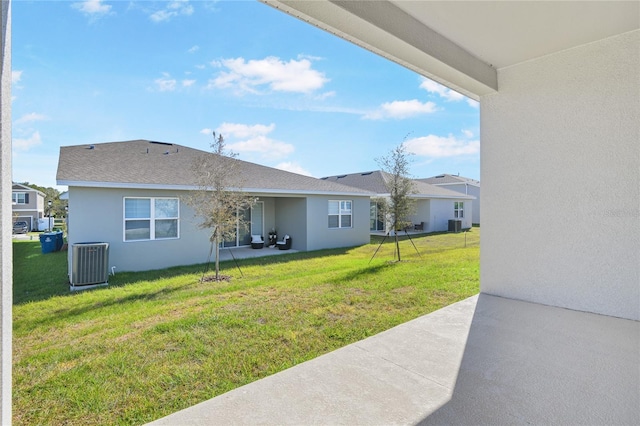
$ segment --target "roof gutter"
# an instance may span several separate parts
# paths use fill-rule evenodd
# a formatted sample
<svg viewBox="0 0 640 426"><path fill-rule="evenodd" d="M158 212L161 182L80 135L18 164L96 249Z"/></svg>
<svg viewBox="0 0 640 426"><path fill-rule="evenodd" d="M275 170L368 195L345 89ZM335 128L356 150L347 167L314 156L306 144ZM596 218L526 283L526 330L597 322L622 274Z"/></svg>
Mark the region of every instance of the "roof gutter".
<svg viewBox="0 0 640 426"><path fill-rule="evenodd" d="M193 185L172 185L150 184L135 183L105 182L71 181L69 180L57 180L57 185L72 187L100 188L119 189L133 189L156 190L190 191L201 190L201 187ZM262 188L243 188L242 191L253 194L282 195L297 195L301 196L312 195L350 196L372 197L373 193L363 192L308 190L289 190Z"/></svg>

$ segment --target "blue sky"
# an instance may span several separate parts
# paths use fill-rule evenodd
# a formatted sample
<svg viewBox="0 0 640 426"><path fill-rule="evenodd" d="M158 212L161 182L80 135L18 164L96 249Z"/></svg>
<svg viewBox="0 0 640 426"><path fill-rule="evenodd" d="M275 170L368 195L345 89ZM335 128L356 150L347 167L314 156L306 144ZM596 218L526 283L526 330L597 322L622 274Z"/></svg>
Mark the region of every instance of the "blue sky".
<svg viewBox="0 0 640 426"><path fill-rule="evenodd" d="M13 180L54 187L59 146L142 139L157 140L208 150L214 130L224 135L228 147L239 155L240 159L316 177L380 169L376 160L403 142L411 154L411 176L426 177L448 172L479 180L479 104L398 65L256 1L36 1L14 0L12 7L12 86Z"/></svg>

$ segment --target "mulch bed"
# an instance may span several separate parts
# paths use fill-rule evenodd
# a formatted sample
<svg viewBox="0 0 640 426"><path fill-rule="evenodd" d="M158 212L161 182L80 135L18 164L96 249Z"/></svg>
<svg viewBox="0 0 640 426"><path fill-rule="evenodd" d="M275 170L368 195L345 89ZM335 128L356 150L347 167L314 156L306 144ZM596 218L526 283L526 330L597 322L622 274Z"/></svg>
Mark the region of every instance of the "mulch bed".
<svg viewBox="0 0 640 426"><path fill-rule="evenodd" d="M230 281L232 277L227 275L222 275L222 274L217 277L214 275L203 276L200 281L203 282L228 282Z"/></svg>

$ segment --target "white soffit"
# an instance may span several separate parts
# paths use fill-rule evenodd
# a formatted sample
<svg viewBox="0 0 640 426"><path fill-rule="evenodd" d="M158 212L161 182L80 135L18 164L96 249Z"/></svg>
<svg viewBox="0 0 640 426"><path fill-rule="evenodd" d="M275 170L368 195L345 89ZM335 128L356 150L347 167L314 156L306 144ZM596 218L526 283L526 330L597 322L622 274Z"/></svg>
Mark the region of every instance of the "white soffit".
<svg viewBox="0 0 640 426"><path fill-rule="evenodd" d="M420 74L427 76L477 100L479 95L494 92L497 88L497 79L495 69L466 52L386 0L380 1L358 1L312 0L308 1L292 0L260 0L267 4L351 42L400 64Z"/></svg>
<svg viewBox="0 0 640 426"><path fill-rule="evenodd" d="M498 69L640 28L640 1L482 1L423 1L389 0L395 5L422 23L487 63Z"/></svg>
<svg viewBox="0 0 640 426"><path fill-rule="evenodd" d="M474 99L497 90L496 70L549 54L640 28L640 1L474 1L346 0L260 0L265 3L361 46L446 85Z"/></svg>

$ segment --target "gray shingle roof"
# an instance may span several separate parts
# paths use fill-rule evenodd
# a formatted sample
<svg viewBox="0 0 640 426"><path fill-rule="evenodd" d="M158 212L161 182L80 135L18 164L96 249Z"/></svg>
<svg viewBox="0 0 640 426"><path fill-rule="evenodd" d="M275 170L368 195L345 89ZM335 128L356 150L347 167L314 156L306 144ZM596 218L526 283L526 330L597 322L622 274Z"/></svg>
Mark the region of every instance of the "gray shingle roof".
<svg viewBox="0 0 640 426"><path fill-rule="evenodd" d="M195 175L193 165L197 158L212 153L175 144L156 142L145 140L126 141L61 147L56 179L59 185L78 186L140 187L157 188L192 189L196 187L198 179ZM318 179L235 159L228 160L238 162L238 169L242 175L243 189L251 192L284 193L299 193L372 195L364 190Z"/></svg>
<svg viewBox="0 0 640 426"><path fill-rule="evenodd" d="M321 179L330 182L335 182L376 193L381 196L389 193L386 182L390 175L383 171L373 171L340 175L326 177ZM469 196L444 188L436 186L417 180L413 180L416 198L452 198L461 199L459 198L472 199L476 197Z"/></svg>
<svg viewBox="0 0 640 426"><path fill-rule="evenodd" d="M471 184L476 186L480 186L480 182L476 180L468 178L455 175L447 174L443 174L435 176L429 178L417 179L419 181L435 185L440 184L463 183Z"/></svg>
<svg viewBox="0 0 640 426"><path fill-rule="evenodd" d="M38 190L25 185L14 182L12 182L12 190L15 191L32 191L37 193L43 196L47 196L44 193Z"/></svg>

